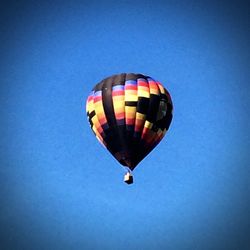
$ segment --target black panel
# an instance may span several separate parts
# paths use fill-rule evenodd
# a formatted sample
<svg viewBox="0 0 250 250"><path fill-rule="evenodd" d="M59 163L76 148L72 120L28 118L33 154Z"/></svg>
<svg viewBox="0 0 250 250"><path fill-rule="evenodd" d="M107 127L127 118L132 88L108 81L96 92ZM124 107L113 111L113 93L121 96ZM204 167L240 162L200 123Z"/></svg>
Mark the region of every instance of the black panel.
<svg viewBox="0 0 250 250"><path fill-rule="evenodd" d="M137 80L138 78L136 74L131 73L127 73L126 76L126 80Z"/></svg>
<svg viewBox="0 0 250 250"><path fill-rule="evenodd" d="M117 132L114 128L116 127L116 122L113 104L112 99L112 82L113 78L112 77L103 81L102 86L102 99L104 112L106 117L109 128L105 130L105 141L107 145L107 149L113 154L119 150L120 148L120 144L118 139L117 141L117 136L118 136Z"/></svg>
<svg viewBox="0 0 250 250"><path fill-rule="evenodd" d="M165 126L168 131L168 129L172 120L172 112L173 108L172 104L168 103L167 104L167 110L166 117L167 117L166 121L166 125Z"/></svg>
<svg viewBox="0 0 250 250"><path fill-rule="evenodd" d="M91 128L93 127L93 123L91 119L89 119L89 121Z"/></svg>
<svg viewBox="0 0 250 250"><path fill-rule="evenodd" d="M160 100L160 96L152 94L150 94L149 104L147 113L146 120L147 120L152 123L154 123L156 120L157 114L159 107Z"/></svg>
<svg viewBox="0 0 250 250"><path fill-rule="evenodd" d="M136 101L126 101L125 103L125 107L126 106L136 107L138 102Z"/></svg>
<svg viewBox="0 0 250 250"><path fill-rule="evenodd" d="M149 103L149 98L144 97L140 97L139 96L137 105L137 109L136 111L143 114L147 114L148 107Z"/></svg>
<svg viewBox="0 0 250 250"><path fill-rule="evenodd" d="M111 77L110 77L103 81L102 90L102 96L104 112L109 126L109 129L105 130L105 136L106 134L105 140L108 149L116 158L120 156L121 155L116 153L126 151L127 148L126 135L125 123L124 125L120 125L118 126L115 115L112 96L112 88L115 84L116 85L124 84L126 74L122 74L120 75L115 75Z"/></svg>
<svg viewBox="0 0 250 250"><path fill-rule="evenodd" d="M166 128L167 129L168 129L172 119L172 106L169 102L167 105L167 111L165 116L160 120L156 122L156 125L157 127L162 129L162 130Z"/></svg>
<svg viewBox="0 0 250 250"><path fill-rule="evenodd" d="M115 75L113 78L113 86L122 85L126 84L125 83L126 74L125 73L121 73L123 74Z"/></svg>
<svg viewBox="0 0 250 250"><path fill-rule="evenodd" d="M95 115L96 114L94 110L90 113L88 111L87 116L88 114L89 119L92 119Z"/></svg>
<svg viewBox="0 0 250 250"><path fill-rule="evenodd" d="M113 77L109 78L105 81L104 82L102 86L102 99L104 111L109 127L111 127L112 128L116 126L116 121L113 104L112 97L112 91Z"/></svg>
<svg viewBox="0 0 250 250"><path fill-rule="evenodd" d="M162 99L168 101L168 99L166 95L164 94L160 94L161 101Z"/></svg>

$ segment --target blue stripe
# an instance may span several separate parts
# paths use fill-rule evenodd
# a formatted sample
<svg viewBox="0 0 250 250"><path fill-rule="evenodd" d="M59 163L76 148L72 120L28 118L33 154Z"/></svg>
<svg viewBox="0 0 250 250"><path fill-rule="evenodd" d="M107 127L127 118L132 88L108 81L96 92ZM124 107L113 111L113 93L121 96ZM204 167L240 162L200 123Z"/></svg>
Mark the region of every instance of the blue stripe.
<svg viewBox="0 0 250 250"><path fill-rule="evenodd" d="M101 96L102 95L102 91L100 90L101 91L97 91L93 94L96 96Z"/></svg>
<svg viewBox="0 0 250 250"><path fill-rule="evenodd" d="M113 91L118 90L124 90L124 85L115 85L117 86L113 86L112 89Z"/></svg>
<svg viewBox="0 0 250 250"><path fill-rule="evenodd" d="M125 119L117 119L116 122L117 120L117 125L124 125L125 123Z"/></svg>
<svg viewBox="0 0 250 250"><path fill-rule="evenodd" d="M101 126L104 131L108 129L109 127L107 123L106 123L102 125ZM103 138L105 137L103 136L102 136Z"/></svg>
<svg viewBox="0 0 250 250"><path fill-rule="evenodd" d="M126 83L124 84L129 85L137 85L137 81L135 80L128 80L124 82Z"/></svg>

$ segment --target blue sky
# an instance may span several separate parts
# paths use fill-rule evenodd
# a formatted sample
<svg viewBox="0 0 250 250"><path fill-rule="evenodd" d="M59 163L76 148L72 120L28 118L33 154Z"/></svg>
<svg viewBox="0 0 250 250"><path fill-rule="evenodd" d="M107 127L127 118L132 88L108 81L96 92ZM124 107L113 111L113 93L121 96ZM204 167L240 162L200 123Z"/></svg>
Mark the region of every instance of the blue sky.
<svg viewBox="0 0 250 250"><path fill-rule="evenodd" d="M249 71L249 4L243 1L216 2L210 1L117 1L52 1L1 2L0 33L1 126L0 149L0 249L246 249L250 247L249 170L249 106L250 102ZM129 186L123 183L124 170L97 141L89 127L85 113L86 98L94 85L107 76L123 72L131 72L147 74L162 82L171 94L174 106L174 117L168 133L163 140L138 166L134 172L135 183Z"/></svg>

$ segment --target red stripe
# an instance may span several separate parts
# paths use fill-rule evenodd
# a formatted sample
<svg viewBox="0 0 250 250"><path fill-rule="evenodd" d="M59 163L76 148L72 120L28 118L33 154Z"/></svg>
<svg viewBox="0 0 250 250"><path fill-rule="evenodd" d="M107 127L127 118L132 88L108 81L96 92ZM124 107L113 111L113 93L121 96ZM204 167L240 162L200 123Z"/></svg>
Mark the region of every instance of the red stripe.
<svg viewBox="0 0 250 250"><path fill-rule="evenodd" d="M134 125L135 119L136 118L133 118L129 119L131 118L126 118L126 124L129 125Z"/></svg>
<svg viewBox="0 0 250 250"><path fill-rule="evenodd" d="M148 88L148 83L147 82L138 80L138 86L143 86Z"/></svg>
<svg viewBox="0 0 250 250"><path fill-rule="evenodd" d="M124 90L116 90L118 91L113 91L112 94L112 96L117 96L124 95Z"/></svg>
<svg viewBox="0 0 250 250"><path fill-rule="evenodd" d="M99 121L100 124L103 125L106 123L107 123L106 117L102 117L104 118L100 118Z"/></svg>
<svg viewBox="0 0 250 250"><path fill-rule="evenodd" d="M148 133L148 131L151 130L145 127L144 128L142 134L142 138L145 138Z"/></svg>
<svg viewBox="0 0 250 250"><path fill-rule="evenodd" d="M103 131L102 127L100 125L97 129L97 131L101 134Z"/></svg>
<svg viewBox="0 0 250 250"><path fill-rule="evenodd" d="M137 119L136 122L135 126L135 130L136 132L140 132L142 130L144 121L142 120Z"/></svg>
<svg viewBox="0 0 250 250"><path fill-rule="evenodd" d="M93 96L89 96L87 100L89 102L93 100Z"/></svg>
<svg viewBox="0 0 250 250"><path fill-rule="evenodd" d="M95 96L94 98L94 102L97 102L102 100L102 96Z"/></svg>
<svg viewBox="0 0 250 250"><path fill-rule="evenodd" d="M151 81L149 83L150 88L158 90L157 84L155 82Z"/></svg>
<svg viewBox="0 0 250 250"><path fill-rule="evenodd" d="M128 85L126 86L125 84L125 90L137 90L137 86L135 85Z"/></svg>

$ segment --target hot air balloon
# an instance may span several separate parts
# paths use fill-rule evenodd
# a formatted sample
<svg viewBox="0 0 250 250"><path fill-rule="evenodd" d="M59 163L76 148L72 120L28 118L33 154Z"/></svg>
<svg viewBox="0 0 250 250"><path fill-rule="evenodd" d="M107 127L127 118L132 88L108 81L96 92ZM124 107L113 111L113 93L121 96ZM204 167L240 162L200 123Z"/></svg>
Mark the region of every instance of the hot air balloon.
<svg viewBox="0 0 250 250"><path fill-rule="evenodd" d="M105 78L93 88L87 100L86 107L87 116L92 130L98 140L116 159L120 163L128 170L124 177L124 181L129 184L133 183L133 179L132 172L138 164L160 142L166 133L170 125L172 118L172 113L173 107L170 95L160 82L155 80L151 77L140 74L128 73L122 73Z"/></svg>

